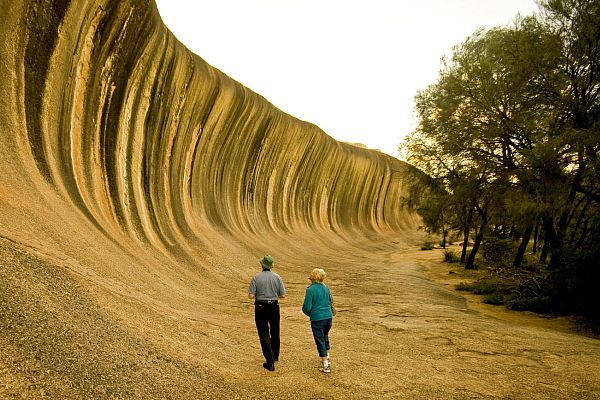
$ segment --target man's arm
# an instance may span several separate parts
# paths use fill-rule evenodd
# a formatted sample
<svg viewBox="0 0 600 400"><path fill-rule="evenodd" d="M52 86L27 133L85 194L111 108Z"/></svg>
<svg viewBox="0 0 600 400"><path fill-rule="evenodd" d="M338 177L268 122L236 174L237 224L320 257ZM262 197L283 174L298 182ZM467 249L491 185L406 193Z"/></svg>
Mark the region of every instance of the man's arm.
<svg viewBox="0 0 600 400"><path fill-rule="evenodd" d="M256 294L256 285L255 278L253 277L248 288L248 296L250 299L254 299Z"/></svg>
<svg viewBox="0 0 600 400"><path fill-rule="evenodd" d="M285 298L286 293L285 286L280 276L279 278L279 287L278 292L279 290L278 298L282 299Z"/></svg>

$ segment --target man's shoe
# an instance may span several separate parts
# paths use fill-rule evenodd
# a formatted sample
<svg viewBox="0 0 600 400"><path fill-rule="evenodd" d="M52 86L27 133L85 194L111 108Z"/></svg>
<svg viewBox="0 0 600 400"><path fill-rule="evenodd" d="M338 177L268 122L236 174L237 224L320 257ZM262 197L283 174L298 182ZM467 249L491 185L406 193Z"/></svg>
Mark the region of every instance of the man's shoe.
<svg viewBox="0 0 600 400"><path fill-rule="evenodd" d="M275 371L275 368L274 363L269 363L265 362L263 365L264 368L270 371Z"/></svg>
<svg viewBox="0 0 600 400"><path fill-rule="evenodd" d="M320 368L321 371L325 373L330 373L331 371L330 367L330 363L329 362L325 362L322 364L322 368Z"/></svg>

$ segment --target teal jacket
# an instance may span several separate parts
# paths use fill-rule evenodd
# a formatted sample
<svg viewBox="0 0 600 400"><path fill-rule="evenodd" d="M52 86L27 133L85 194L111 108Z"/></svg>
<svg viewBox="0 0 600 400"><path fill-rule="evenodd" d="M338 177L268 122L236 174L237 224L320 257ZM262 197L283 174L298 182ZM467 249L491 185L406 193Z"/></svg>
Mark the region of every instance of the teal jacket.
<svg viewBox="0 0 600 400"><path fill-rule="evenodd" d="M313 282L306 290L304 301L302 308L303 313L310 317L310 321L316 321L328 319L333 317L331 309L330 296L329 288L325 284Z"/></svg>

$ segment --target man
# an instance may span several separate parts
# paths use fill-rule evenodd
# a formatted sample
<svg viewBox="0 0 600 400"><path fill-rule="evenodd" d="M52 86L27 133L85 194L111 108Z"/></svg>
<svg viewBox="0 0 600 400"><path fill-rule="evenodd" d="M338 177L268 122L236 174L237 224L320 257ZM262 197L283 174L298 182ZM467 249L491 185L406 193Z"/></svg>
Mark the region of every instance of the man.
<svg viewBox="0 0 600 400"><path fill-rule="evenodd" d="M248 288L248 294L250 299L255 299L255 321L263 354L266 361L262 366L269 371L275 371L274 361L278 361L280 349L280 312L278 299L285 297L285 289L283 281L279 275L271 271L273 264L273 257L266 255L259 260L262 270L253 277Z"/></svg>

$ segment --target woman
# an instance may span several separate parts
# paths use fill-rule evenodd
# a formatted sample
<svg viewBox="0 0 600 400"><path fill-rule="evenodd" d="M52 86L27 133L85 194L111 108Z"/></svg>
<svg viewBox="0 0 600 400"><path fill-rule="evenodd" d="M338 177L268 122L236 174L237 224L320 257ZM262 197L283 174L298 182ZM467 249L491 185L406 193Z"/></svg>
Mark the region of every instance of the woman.
<svg viewBox="0 0 600 400"><path fill-rule="evenodd" d="M331 305L331 300L329 288L323 284L326 274L324 269L314 268L308 277L311 282L310 286L306 290L304 301L302 308L303 313L310 317L312 332L317 348L318 353L321 360L321 370L327 373L331 372L331 366L329 354L330 346L328 334L332 326L332 319L333 317Z"/></svg>

